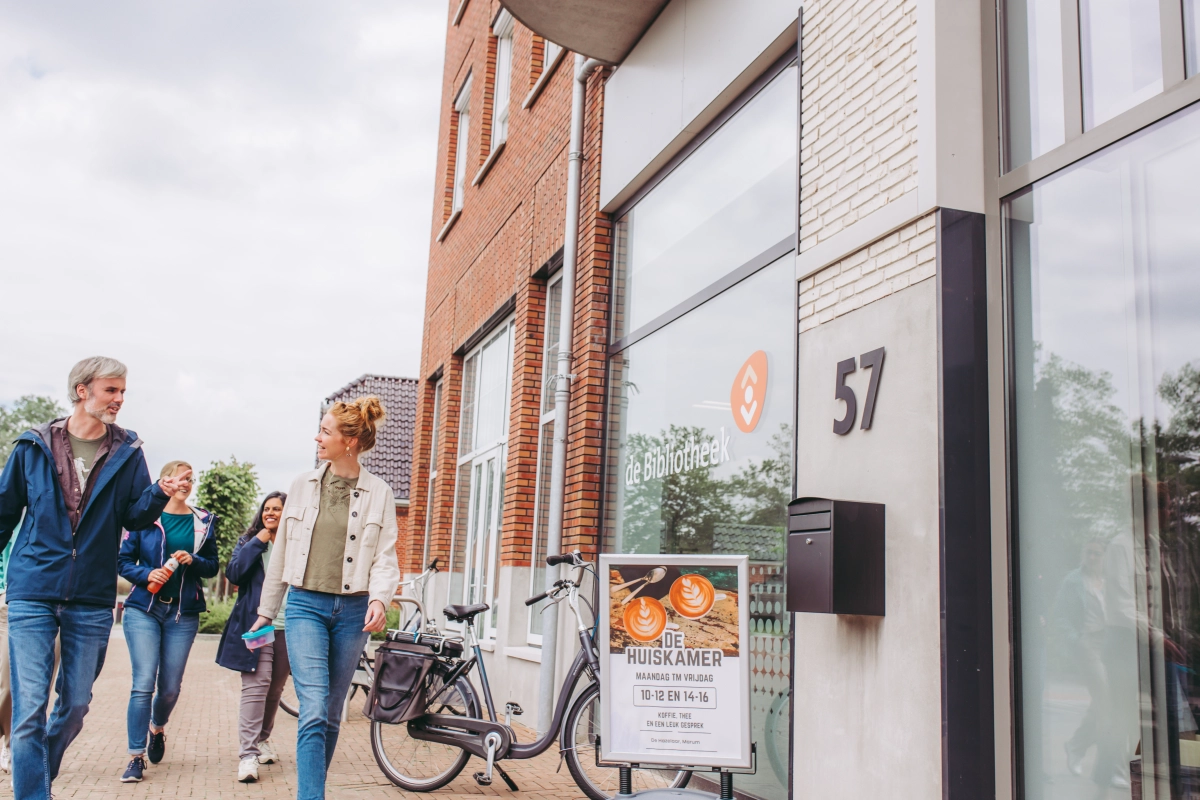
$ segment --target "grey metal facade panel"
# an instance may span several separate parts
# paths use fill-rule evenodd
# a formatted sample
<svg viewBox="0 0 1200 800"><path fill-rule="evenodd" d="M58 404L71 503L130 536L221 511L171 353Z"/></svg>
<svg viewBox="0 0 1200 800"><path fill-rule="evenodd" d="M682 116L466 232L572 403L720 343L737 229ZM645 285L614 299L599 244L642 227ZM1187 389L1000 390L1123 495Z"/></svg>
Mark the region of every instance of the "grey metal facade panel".
<svg viewBox="0 0 1200 800"><path fill-rule="evenodd" d="M502 4L516 19L539 35L571 51L612 64L620 63L624 59L667 4L668 0L502 0Z"/></svg>
<svg viewBox="0 0 1200 800"><path fill-rule="evenodd" d="M363 396L376 395L384 405L386 413L383 429L377 435L375 447L361 458L361 462L370 472L384 479L392 489L397 500L409 500L412 454L416 415L419 379L367 374L358 378L324 399L321 414L335 402L342 401L347 402Z"/></svg>

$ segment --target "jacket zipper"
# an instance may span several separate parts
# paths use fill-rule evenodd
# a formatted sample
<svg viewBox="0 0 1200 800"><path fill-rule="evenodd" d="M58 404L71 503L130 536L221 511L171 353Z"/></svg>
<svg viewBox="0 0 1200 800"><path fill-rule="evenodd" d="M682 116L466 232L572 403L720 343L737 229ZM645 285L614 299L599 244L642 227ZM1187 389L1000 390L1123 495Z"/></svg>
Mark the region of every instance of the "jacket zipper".
<svg viewBox="0 0 1200 800"><path fill-rule="evenodd" d="M156 523L162 533L162 539L160 543L160 562L157 568L161 568L165 563L165 542L166 540L165 527L161 527L161 523ZM147 613L150 613L157 598L157 593L151 593L151 601L147 608Z"/></svg>

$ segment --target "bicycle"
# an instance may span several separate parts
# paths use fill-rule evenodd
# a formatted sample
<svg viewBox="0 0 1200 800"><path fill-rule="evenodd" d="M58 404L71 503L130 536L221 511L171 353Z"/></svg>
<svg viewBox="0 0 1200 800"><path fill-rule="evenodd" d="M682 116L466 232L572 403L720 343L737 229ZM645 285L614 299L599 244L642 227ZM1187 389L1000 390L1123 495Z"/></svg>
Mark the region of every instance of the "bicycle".
<svg viewBox="0 0 1200 800"><path fill-rule="evenodd" d="M404 631L417 632L430 629L426 622L423 602L428 577L437 572L439 559L435 558L422 573L400 584L400 589L413 588L419 597L415 598L398 595L393 598L393 603L412 604L417 607L399 628ZM370 652L370 638L361 654L346 702L348 705L360 689L365 694L369 694L374 678L374 660ZM279 702L280 709L292 716L298 718L299 706L290 677ZM431 632L437 632L435 626Z"/></svg>
<svg viewBox="0 0 1200 800"><path fill-rule="evenodd" d="M498 762L508 759L518 760L538 757L558 740L561 756L578 786L591 800L607 800L617 792L618 770L598 766L600 710L599 661L594 639L597 626L584 620L579 608L579 591L585 572L596 569L577 552L549 556L545 562L552 567L563 563L576 568L575 577L557 580L552 590L527 599L527 607L547 598L556 603L565 599L576 618L581 647L568 671L556 704L549 730L534 742L520 743L511 725L511 715L521 713L518 705L508 703L503 724L497 717L475 627L475 617L489 609L488 604L450 605L443 612L449 620L465 623L466 641L472 656L463 659L464 640L443 636L435 638L437 657L430 672L425 714L408 722L394 725L373 721L371 729L372 750L382 771L393 784L410 791L428 792L443 787L459 775L472 755L485 760L486 767L472 776L481 787L491 785L494 770L514 792L519 788ZM690 771L634 769L634 790L684 787L691 778ZM485 720L469 674L477 667L487 716Z"/></svg>

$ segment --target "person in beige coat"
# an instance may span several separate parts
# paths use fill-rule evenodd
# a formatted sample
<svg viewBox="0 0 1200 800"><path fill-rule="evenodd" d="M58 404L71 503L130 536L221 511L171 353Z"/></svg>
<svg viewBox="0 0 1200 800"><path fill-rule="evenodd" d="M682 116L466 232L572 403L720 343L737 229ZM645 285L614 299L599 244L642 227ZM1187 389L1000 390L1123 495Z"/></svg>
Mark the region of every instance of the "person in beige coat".
<svg viewBox="0 0 1200 800"><path fill-rule="evenodd" d="M335 403L324 416L316 439L321 466L296 478L289 489L281 523L262 588L258 618L251 630L257 630L273 621L287 592L287 643L294 685L300 703L297 743L298 800L320 800L325 797L325 777L337 744L342 705L370 632L382 631L386 624L386 610L401 580L396 552L397 528L394 496L389 486L360 465L359 456L372 448L385 411L377 396Z"/></svg>

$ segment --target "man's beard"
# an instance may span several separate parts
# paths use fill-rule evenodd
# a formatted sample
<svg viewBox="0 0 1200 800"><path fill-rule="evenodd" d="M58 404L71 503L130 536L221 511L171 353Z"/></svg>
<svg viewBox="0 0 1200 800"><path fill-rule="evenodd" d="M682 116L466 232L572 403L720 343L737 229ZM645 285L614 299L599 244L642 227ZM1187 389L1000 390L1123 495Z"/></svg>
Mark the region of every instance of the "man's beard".
<svg viewBox="0 0 1200 800"><path fill-rule="evenodd" d="M102 405L97 408L92 408L91 403L95 400L89 393L89 397L85 402L85 413L105 424L114 424L116 420L116 414L110 412L107 405Z"/></svg>

